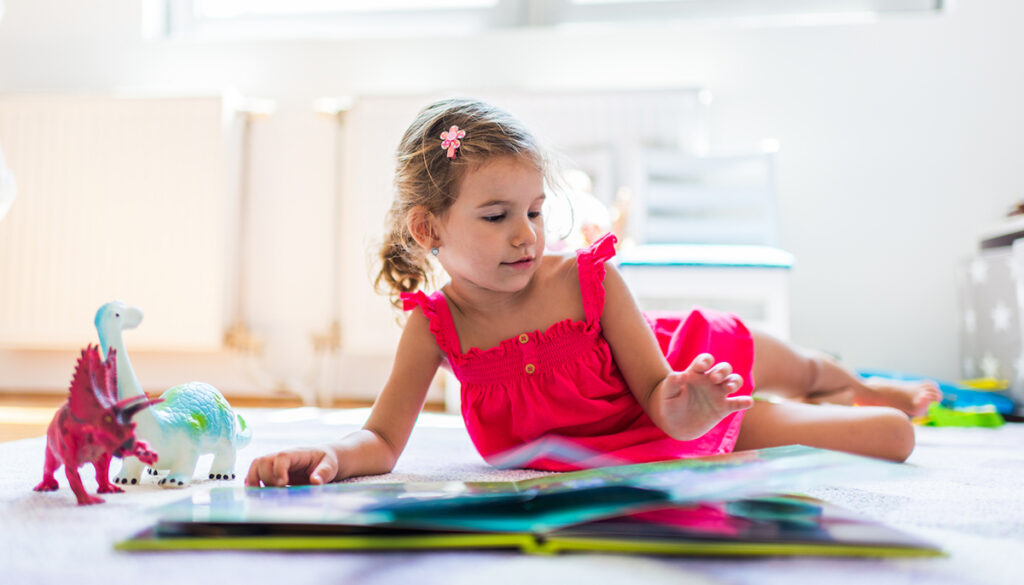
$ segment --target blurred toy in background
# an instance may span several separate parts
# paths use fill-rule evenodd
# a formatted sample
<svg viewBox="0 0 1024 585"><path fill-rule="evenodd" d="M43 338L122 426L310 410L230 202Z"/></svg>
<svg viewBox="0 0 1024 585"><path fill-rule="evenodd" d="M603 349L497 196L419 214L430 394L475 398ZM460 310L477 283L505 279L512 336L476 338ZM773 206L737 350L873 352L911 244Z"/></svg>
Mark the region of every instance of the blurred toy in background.
<svg viewBox="0 0 1024 585"><path fill-rule="evenodd" d="M58 410L48 428L46 450L42 482L35 487L35 491L54 491L59 488L54 473L63 464L70 487L75 494L79 505L103 503L104 499L87 494L77 469L87 461L94 465L99 493L118 493L124 491L109 481L109 465L112 457L134 456L143 461L151 463L158 459L145 442L136 439L132 418L139 412L157 402L144 396L137 396L118 401L117 394L116 352L112 352L106 361L102 361L97 346L91 345L81 352L70 386L68 401Z"/></svg>
<svg viewBox="0 0 1024 585"><path fill-rule="evenodd" d="M997 428L1002 426L1006 421L1003 415L999 413L994 405L982 405L970 407L950 408L940 403L931 403L925 416L915 418L914 423L926 426L955 427L974 427Z"/></svg>
<svg viewBox="0 0 1024 585"><path fill-rule="evenodd" d="M930 377L889 371L859 370L858 374L866 378L883 378L900 381L910 381L931 380L937 384L942 394L941 402L931 404L925 415L914 418L915 423L928 426L981 427L996 428L1001 426L1008 420L1020 420L1016 414L1017 406L1006 393L1009 388L1009 381L992 378L976 378L953 382Z"/></svg>
<svg viewBox="0 0 1024 585"><path fill-rule="evenodd" d="M199 456L211 452L214 456L209 475L210 479L226 480L235 479L236 451L251 442L252 433L241 416L236 414L222 394L211 385L201 382L190 382L169 388L161 397L162 402L138 417L138 435L149 442L160 455L156 461L144 461L138 458L125 458L121 468L114 478L114 483L125 485L139 483L142 470L149 464L152 473L169 472L157 482L164 487L183 487L191 483ZM145 395L131 364L123 339L122 330L137 328L143 317L142 310L119 301L104 304L97 312L94 320L103 353L113 352L116 356L119 375L117 387L118 395L122 400Z"/></svg>
<svg viewBox="0 0 1024 585"><path fill-rule="evenodd" d="M610 232L615 233L619 240L623 241L626 216L630 198L627 190L620 191L612 207L608 207L594 195L590 178L585 172L577 170L569 170L562 173L559 192L565 197L552 198L546 202L547 206L545 224L551 235L548 239L548 248L553 251L581 249L592 244L604 234Z"/></svg>

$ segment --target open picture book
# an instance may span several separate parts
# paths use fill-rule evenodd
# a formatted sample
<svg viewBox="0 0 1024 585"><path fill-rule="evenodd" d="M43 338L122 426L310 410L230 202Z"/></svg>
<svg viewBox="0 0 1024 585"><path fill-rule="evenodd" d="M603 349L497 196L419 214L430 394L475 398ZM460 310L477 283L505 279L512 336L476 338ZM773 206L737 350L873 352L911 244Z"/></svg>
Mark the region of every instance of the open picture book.
<svg viewBox="0 0 1024 585"><path fill-rule="evenodd" d="M509 549L541 554L578 551L679 555L935 556L943 553L930 543L818 500L794 494L808 487L847 478L878 478L908 471L899 465L837 452L800 446L790 446L701 458L600 468L507 482L370 483L360 482L280 488L216 488L160 508L156 525L115 545L123 551L226 549L279 550L394 550Z"/></svg>

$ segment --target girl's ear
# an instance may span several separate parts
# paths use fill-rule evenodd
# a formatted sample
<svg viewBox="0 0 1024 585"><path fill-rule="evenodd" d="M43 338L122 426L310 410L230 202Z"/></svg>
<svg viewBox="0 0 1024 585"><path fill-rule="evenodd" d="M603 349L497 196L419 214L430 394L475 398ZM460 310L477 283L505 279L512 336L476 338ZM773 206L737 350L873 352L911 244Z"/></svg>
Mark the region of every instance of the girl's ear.
<svg viewBox="0 0 1024 585"><path fill-rule="evenodd" d="M436 217L423 206L416 206L409 210L406 217L407 228L416 242L425 249L430 249L441 244L437 235L438 231L435 225Z"/></svg>

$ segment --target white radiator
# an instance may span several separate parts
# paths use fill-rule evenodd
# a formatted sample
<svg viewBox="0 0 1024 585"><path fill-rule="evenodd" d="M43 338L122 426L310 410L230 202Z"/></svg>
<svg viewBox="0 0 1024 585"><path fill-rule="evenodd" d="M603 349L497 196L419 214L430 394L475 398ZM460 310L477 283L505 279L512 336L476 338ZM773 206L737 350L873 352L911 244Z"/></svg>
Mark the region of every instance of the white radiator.
<svg viewBox="0 0 1024 585"><path fill-rule="evenodd" d="M23 349L80 347L97 340L92 320L98 306L115 298L143 308L147 317L130 338L133 349L219 349L224 325L229 255L231 201L226 161L227 130L221 98L132 99L109 97L51 96L0 96L0 141L18 185L18 198L0 225L0 346Z"/></svg>

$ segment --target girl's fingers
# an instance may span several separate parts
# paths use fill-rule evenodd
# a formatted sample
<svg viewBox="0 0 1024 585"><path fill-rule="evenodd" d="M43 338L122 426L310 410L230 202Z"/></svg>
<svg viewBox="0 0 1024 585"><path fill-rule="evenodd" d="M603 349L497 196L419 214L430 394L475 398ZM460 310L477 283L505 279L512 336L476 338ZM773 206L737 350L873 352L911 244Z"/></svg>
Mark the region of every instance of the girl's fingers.
<svg viewBox="0 0 1024 585"><path fill-rule="evenodd" d="M246 486L258 487L275 485L273 468L276 457L270 456L265 456L254 460L249 469L246 479Z"/></svg>
<svg viewBox="0 0 1024 585"><path fill-rule="evenodd" d="M742 387L743 383L743 378L738 374L733 373L726 377L722 384L731 392L729 393L734 392Z"/></svg>
<svg viewBox="0 0 1024 585"><path fill-rule="evenodd" d="M754 402L753 398L749 396L741 396L737 397L730 397L726 399L726 404L734 411L746 410L753 406Z"/></svg>
<svg viewBox="0 0 1024 585"><path fill-rule="evenodd" d="M332 463L325 458L317 459L316 454L297 450L295 451L284 451L274 454L260 457L253 461L246 476L245 484L252 487L271 486L284 486L294 482L303 483L327 483L332 480L336 471ZM308 476L303 475L308 472Z"/></svg>
<svg viewBox="0 0 1024 585"><path fill-rule="evenodd" d="M712 383L719 384L724 382L727 378L727 377L733 373L732 366L727 362L719 362L712 367L707 373L712 382Z"/></svg>
<svg viewBox="0 0 1024 585"><path fill-rule="evenodd" d="M689 370L694 373L699 374L705 374L714 364L714 359L712 355L708 353L701 353L691 363Z"/></svg>
<svg viewBox="0 0 1024 585"><path fill-rule="evenodd" d="M284 486L289 484L290 472L292 465L292 457L290 453L282 452L273 456L270 462L269 468L264 477L264 483L269 485L278 486Z"/></svg>
<svg viewBox="0 0 1024 585"><path fill-rule="evenodd" d="M326 457L320 461L320 462L313 471L310 476L309 481L311 485L323 485L330 482L336 473L332 466Z"/></svg>
<svg viewBox="0 0 1024 585"><path fill-rule="evenodd" d="M251 487L261 487L259 476L259 468L258 470L259 461L255 460L250 466L245 479L245 485Z"/></svg>

